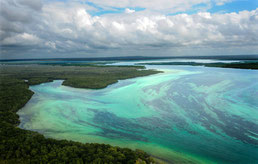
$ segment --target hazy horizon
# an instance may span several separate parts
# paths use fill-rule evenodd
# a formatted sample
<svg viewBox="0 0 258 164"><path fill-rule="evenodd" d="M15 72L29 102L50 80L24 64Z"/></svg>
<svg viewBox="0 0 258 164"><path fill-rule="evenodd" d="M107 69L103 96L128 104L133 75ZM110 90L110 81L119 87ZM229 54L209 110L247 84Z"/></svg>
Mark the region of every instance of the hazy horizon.
<svg viewBox="0 0 258 164"><path fill-rule="evenodd" d="M84 61L91 60L93 61L98 60L122 60L141 60L164 59L215 59L224 60L222 59L231 60L258 60L258 54L247 54L245 55L227 55L207 56L110 56L104 57L106 56L94 57L62 57L42 58L11 58L3 59L5 58L0 58L0 61L20 61L25 60L23 61L30 60L73 60L86 60Z"/></svg>

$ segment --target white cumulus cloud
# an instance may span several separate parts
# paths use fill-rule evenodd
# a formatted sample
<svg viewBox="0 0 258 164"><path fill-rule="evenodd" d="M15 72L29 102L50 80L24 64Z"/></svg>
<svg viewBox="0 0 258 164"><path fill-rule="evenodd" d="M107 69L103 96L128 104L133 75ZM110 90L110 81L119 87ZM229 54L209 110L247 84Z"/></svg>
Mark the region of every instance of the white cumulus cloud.
<svg viewBox="0 0 258 164"><path fill-rule="evenodd" d="M88 12L89 6L76 3L56 2L58 3L46 3L41 6L39 10L35 10L39 5L32 4L21 8L22 5L17 7L8 2L4 4L10 14L2 14L0 17L1 22L5 22L0 28L0 43L2 52L16 54L21 53L20 48L23 47L24 52L29 44L40 53L55 54L59 53L63 55L67 54L74 55L103 55L107 54L118 55L187 55L190 53L195 53L199 55L204 55L220 53L228 54L245 53L253 53L258 52L258 9L251 11L243 11L238 13L214 14L207 12L201 12L191 15L185 14L181 14L170 16L152 11L135 12L131 9L127 8L124 13L116 14L110 14L98 16L93 16ZM26 13L30 11L30 16L22 14L20 19L14 19L12 15L19 15L20 12ZM124 6L128 5L131 1L122 1ZM112 3L113 1L105 1L102 3ZM171 4L182 3L180 2L171 2ZM147 0L140 3L145 4ZM8 10L9 9L18 9L16 10ZM159 3L166 3L162 1ZM27 6L33 6L28 8Z"/></svg>

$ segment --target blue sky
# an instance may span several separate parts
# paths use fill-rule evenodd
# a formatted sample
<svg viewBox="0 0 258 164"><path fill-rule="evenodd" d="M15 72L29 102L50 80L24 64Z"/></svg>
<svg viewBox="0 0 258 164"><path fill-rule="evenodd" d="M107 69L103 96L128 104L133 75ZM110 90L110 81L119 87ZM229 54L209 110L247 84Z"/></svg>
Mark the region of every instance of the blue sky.
<svg viewBox="0 0 258 164"><path fill-rule="evenodd" d="M79 57L124 56L157 56L218 55L258 54L258 0L151 0L0 0L1 11L0 18L1 23L0 30L0 58L38 58Z"/></svg>
<svg viewBox="0 0 258 164"><path fill-rule="evenodd" d="M223 13L238 12L244 10L249 10L247 11L255 10L258 6L258 0L233 0L233 1L220 6L216 5L211 8L212 9L210 9L206 11L213 13L219 12Z"/></svg>
<svg viewBox="0 0 258 164"><path fill-rule="evenodd" d="M210 0L209 3L197 3L190 8L185 11L175 12L174 13L172 9L165 14L169 15L173 15L185 13L188 14L197 14L195 13L206 11L212 13L226 13L237 12L245 10L249 11L254 10L258 7L258 0L226 0L224 1L222 0L223 4L217 4L217 0ZM106 5L104 5L105 7L102 6L101 3L94 3L94 1L80 0L75 1L78 2L82 4L86 4L95 8L97 10L93 11L89 11L90 14L94 16L98 16L106 14L111 14L122 13L124 12L126 8L128 8L132 10L139 11L148 10L148 8L140 7L133 7L129 5L125 7L108 6L108 10L106 7L105 9ZM64 2L69 2L69 0L57 0L55 1ZM162 13L162 10L158 11Z"/></svg>

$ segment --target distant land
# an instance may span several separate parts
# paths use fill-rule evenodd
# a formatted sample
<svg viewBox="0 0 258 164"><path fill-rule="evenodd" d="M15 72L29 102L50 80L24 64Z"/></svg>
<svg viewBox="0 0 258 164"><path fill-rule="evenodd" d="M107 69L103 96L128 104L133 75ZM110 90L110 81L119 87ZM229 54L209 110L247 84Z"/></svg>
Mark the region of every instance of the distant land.
<svg viewBox="0 0 258 164"><path fill-rule="evenodd" d="M258 62L255 60L251 60L246 61L237 62L223 63L218 63L220 62L214 63L208 63L190 62L162 62L144 63L139 63L139 65L182 65L199 66L212 67L229 68L246 69L258 69Z"/></svg>
<svg viewBox="0 0 258 164"><path fill-rule="evenodd" d="M225 60L258 60L258 54L256 55L236 55L214 56L172 56L166 57L164 56L160 57L142 56L129 56L111 57L107 57L89 58L47 58L29 59L0 59L1 62L21 61L81 61L111 61L116 60L120 61L129 60L144 60L163 59L206 59Z"/></svg>

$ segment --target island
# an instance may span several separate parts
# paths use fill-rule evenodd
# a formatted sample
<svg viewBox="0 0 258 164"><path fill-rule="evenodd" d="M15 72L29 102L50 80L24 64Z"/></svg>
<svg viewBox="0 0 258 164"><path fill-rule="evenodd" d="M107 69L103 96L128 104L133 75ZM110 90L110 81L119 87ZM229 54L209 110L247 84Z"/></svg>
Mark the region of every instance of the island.
<svg viewBox="0 0 258 164"><path fill-rule="evenodd" d="M18 128L19 123L19 116L15 113L24 106L30 99L34 93L29 88L30 85L34 85L52 81L58 79L64 80L63 85L80 88L97 89L104 88L111 84L115 83L119 80L155 74L161 72L154 70L147 70L142 66L78 66L38 65L33 64L29 65L1 65L0 68L1 73L0 78L0 120L1 124L0 129L0 154L1 162L6 163L36 163L40 161L43 163L154 163L154 159L148 154L141 150L133 150L126 148L115 147L107 144L89 143L82 143L71 141L46 138L43 135L36 132L26 130Z"/></svg>
<svg viewBox="0 0 258 164"><path fill-rule="evenodd" d="M256 61L252 61L234 62L228 62L230 63L221 62L217 61L219 62L209 63L191 62L155 62L143 63L139 63L139 65L174 65L176 66L181 65L198 66L213 67L226 68L243 69L252 69L257 70L258 68L258 62Z"/></svg>

